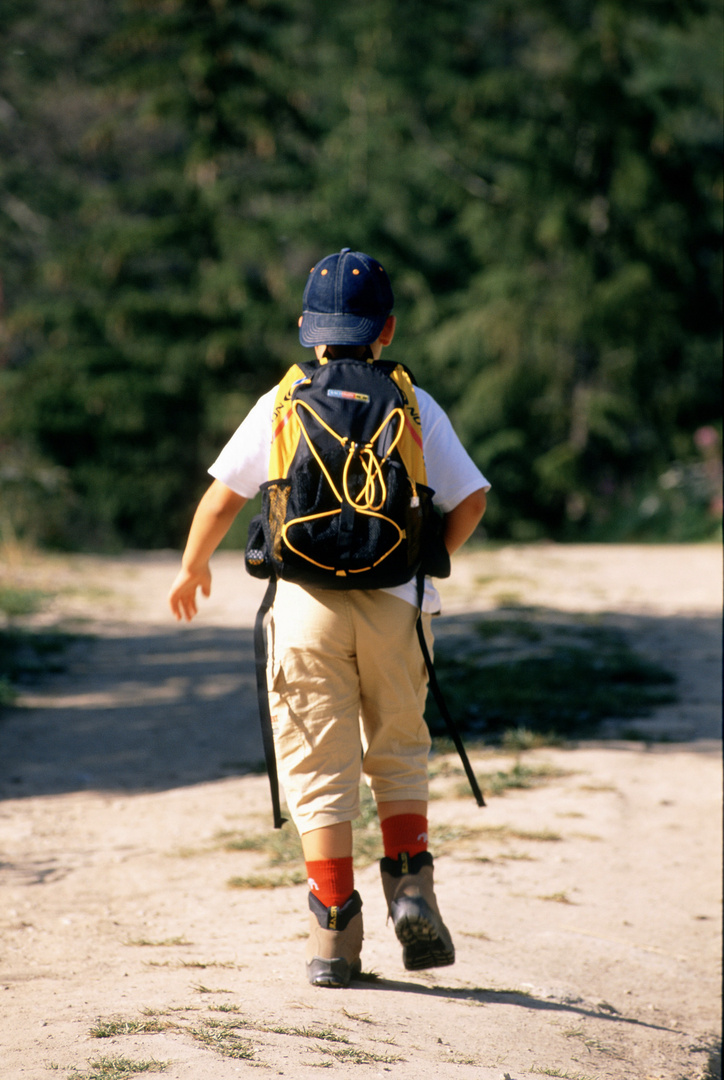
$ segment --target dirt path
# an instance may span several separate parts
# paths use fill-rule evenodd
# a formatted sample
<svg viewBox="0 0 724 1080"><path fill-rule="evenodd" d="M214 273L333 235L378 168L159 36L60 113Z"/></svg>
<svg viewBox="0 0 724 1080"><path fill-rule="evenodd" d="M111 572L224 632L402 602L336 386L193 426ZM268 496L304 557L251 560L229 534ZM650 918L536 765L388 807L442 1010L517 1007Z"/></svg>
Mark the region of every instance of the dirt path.
<svg viewBox="0 0 724 1080"><path fill-rule="evenodd" d="M645 742L619 739L624 727L609 724L610 741L526 753L523 763L546 783L494 797L482 811L460 790L455 759L434 758L432 812L439 898L459 951L455 966L416 976L403 970L393 932L386 924L376 864L361 867L356 881L365 903L365 967L381 977L343 992L316 991L304 981L305 886L277 883L300 868L296 862L270 866L269 852L234 849L229 840L270 834L267 779L253 771L262 754L256 718L251 628L260 593L234 553L217 557L213 595L196 626L181 629L166 619L165 596L176 567L176 555L8 561L0 581L62 590L40 621L97 635L72 644L67 670L27 690L24 706L0 719L0 1074L4 1080L133 1075L130 1064L162 1063L170 1080L224 1080L260 1069L297 1079L324 1065L339 1076L532 1080L542 1075L601 1080L691 1080L709 1075L710 1051L720 1029L721 855L721 551L715 547L564 547L537 545L462 556L443 590L447 629L467 614L514 601L572 613L592 613L623 627L634 645L678 673L680 701L635 724ZM510 769L515 762L492 753L474 755L478 775Z"/></svg>

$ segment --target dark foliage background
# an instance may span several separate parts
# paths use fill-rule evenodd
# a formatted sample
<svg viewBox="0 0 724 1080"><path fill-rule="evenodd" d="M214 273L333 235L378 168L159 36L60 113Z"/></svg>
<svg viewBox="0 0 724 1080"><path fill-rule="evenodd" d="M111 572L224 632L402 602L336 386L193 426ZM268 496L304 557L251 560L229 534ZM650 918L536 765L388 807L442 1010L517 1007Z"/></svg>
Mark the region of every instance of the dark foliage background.
<svg viewBox="0 0 724 1080"><path fill-rule="evenodd" d="M717 535L721 516L722 8L715 0L456 0L440 5L414 0L375 0L352 6L317 0L5 0L0 17L4 62L0 71L0 534L66 548L181 545L209 464L252 403L301 354L295 329L306 273L318 258L345 245L369 251L384 262L395 283L399 328L393 351L451 412L458 431L495 487L485 525L489 536L505 539L701 539Z"/></svg>

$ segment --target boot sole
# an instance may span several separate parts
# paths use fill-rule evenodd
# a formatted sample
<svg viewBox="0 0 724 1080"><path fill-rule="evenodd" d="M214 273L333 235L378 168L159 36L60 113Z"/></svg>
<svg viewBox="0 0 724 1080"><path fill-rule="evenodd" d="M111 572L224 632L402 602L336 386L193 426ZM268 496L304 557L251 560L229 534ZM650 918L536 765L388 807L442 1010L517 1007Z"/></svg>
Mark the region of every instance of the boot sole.
<svg viewBox="0 0 724 1080"><path fill-rule="evenodd" d="M403 897L398 901L392 901L392 913L394 928L398 939L403 946L403 964L407 970L422 970L434 967L449 966L455 962L455 949L447 929L421 897Z"/></svg>
<svg viewBox="0 0 724 1080"><path fill-rule="evenodd" d="M308 979L311 985L336 989L347 987L352 979L359 975L361 971L361 961L358 959L351 964L343 958L337 958L330 960L315 957L306 964Z"/></svg>

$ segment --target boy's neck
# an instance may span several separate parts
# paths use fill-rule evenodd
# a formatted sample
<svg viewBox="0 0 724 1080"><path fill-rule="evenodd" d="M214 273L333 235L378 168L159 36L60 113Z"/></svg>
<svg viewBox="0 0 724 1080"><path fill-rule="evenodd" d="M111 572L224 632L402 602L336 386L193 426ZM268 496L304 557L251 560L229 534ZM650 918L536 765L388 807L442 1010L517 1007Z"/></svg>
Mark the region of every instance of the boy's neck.
<svg viewBox="0 0 724 1080"><path fill-rule="evenodd" d="M347 346L337 345L327 345L321 357L329 360L344 359L375 359L370 345Z"/></svg>

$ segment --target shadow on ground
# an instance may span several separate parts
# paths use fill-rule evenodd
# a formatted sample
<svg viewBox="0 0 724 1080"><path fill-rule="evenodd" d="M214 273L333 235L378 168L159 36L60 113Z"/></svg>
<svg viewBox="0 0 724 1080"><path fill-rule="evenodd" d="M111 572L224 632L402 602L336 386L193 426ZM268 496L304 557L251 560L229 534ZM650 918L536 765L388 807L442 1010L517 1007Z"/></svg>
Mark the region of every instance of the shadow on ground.
<svg viewBox="0 0 724 1080"><path fill-rule="evenodd" d="M74 640L66 653L66 670L25 687L21 707L7 709L0 719L0 798L14 798L89 789L101 790L152 791L200 783L258 770L263 756L257 709L252 633L250 629L191 628ZM654 719L634 726L650 730L650 738L686 742L721 738L721 626L718 617L653 617L607 614L606 624L622 629L633 648L678 676L678 703L658 710ZM435 630L442 646L467 639L478 616L460 615L438 619ZM538 623L558 624L561 613L538 609ZM590 732L591 737L622 734L610 726Z"/></svg>
<svg viewBox="0 0 724 1080"><path fill-rule="evenodd" d="M257 708L252 633L247 629L197 629L78 640L70 645L65 656L66 670L58 675L46 675L32 687L24 686L21 707L6 710L0 722L0 796L5 798L89 789L158 790L208 781L256 769L263 758Z"/></svg>

